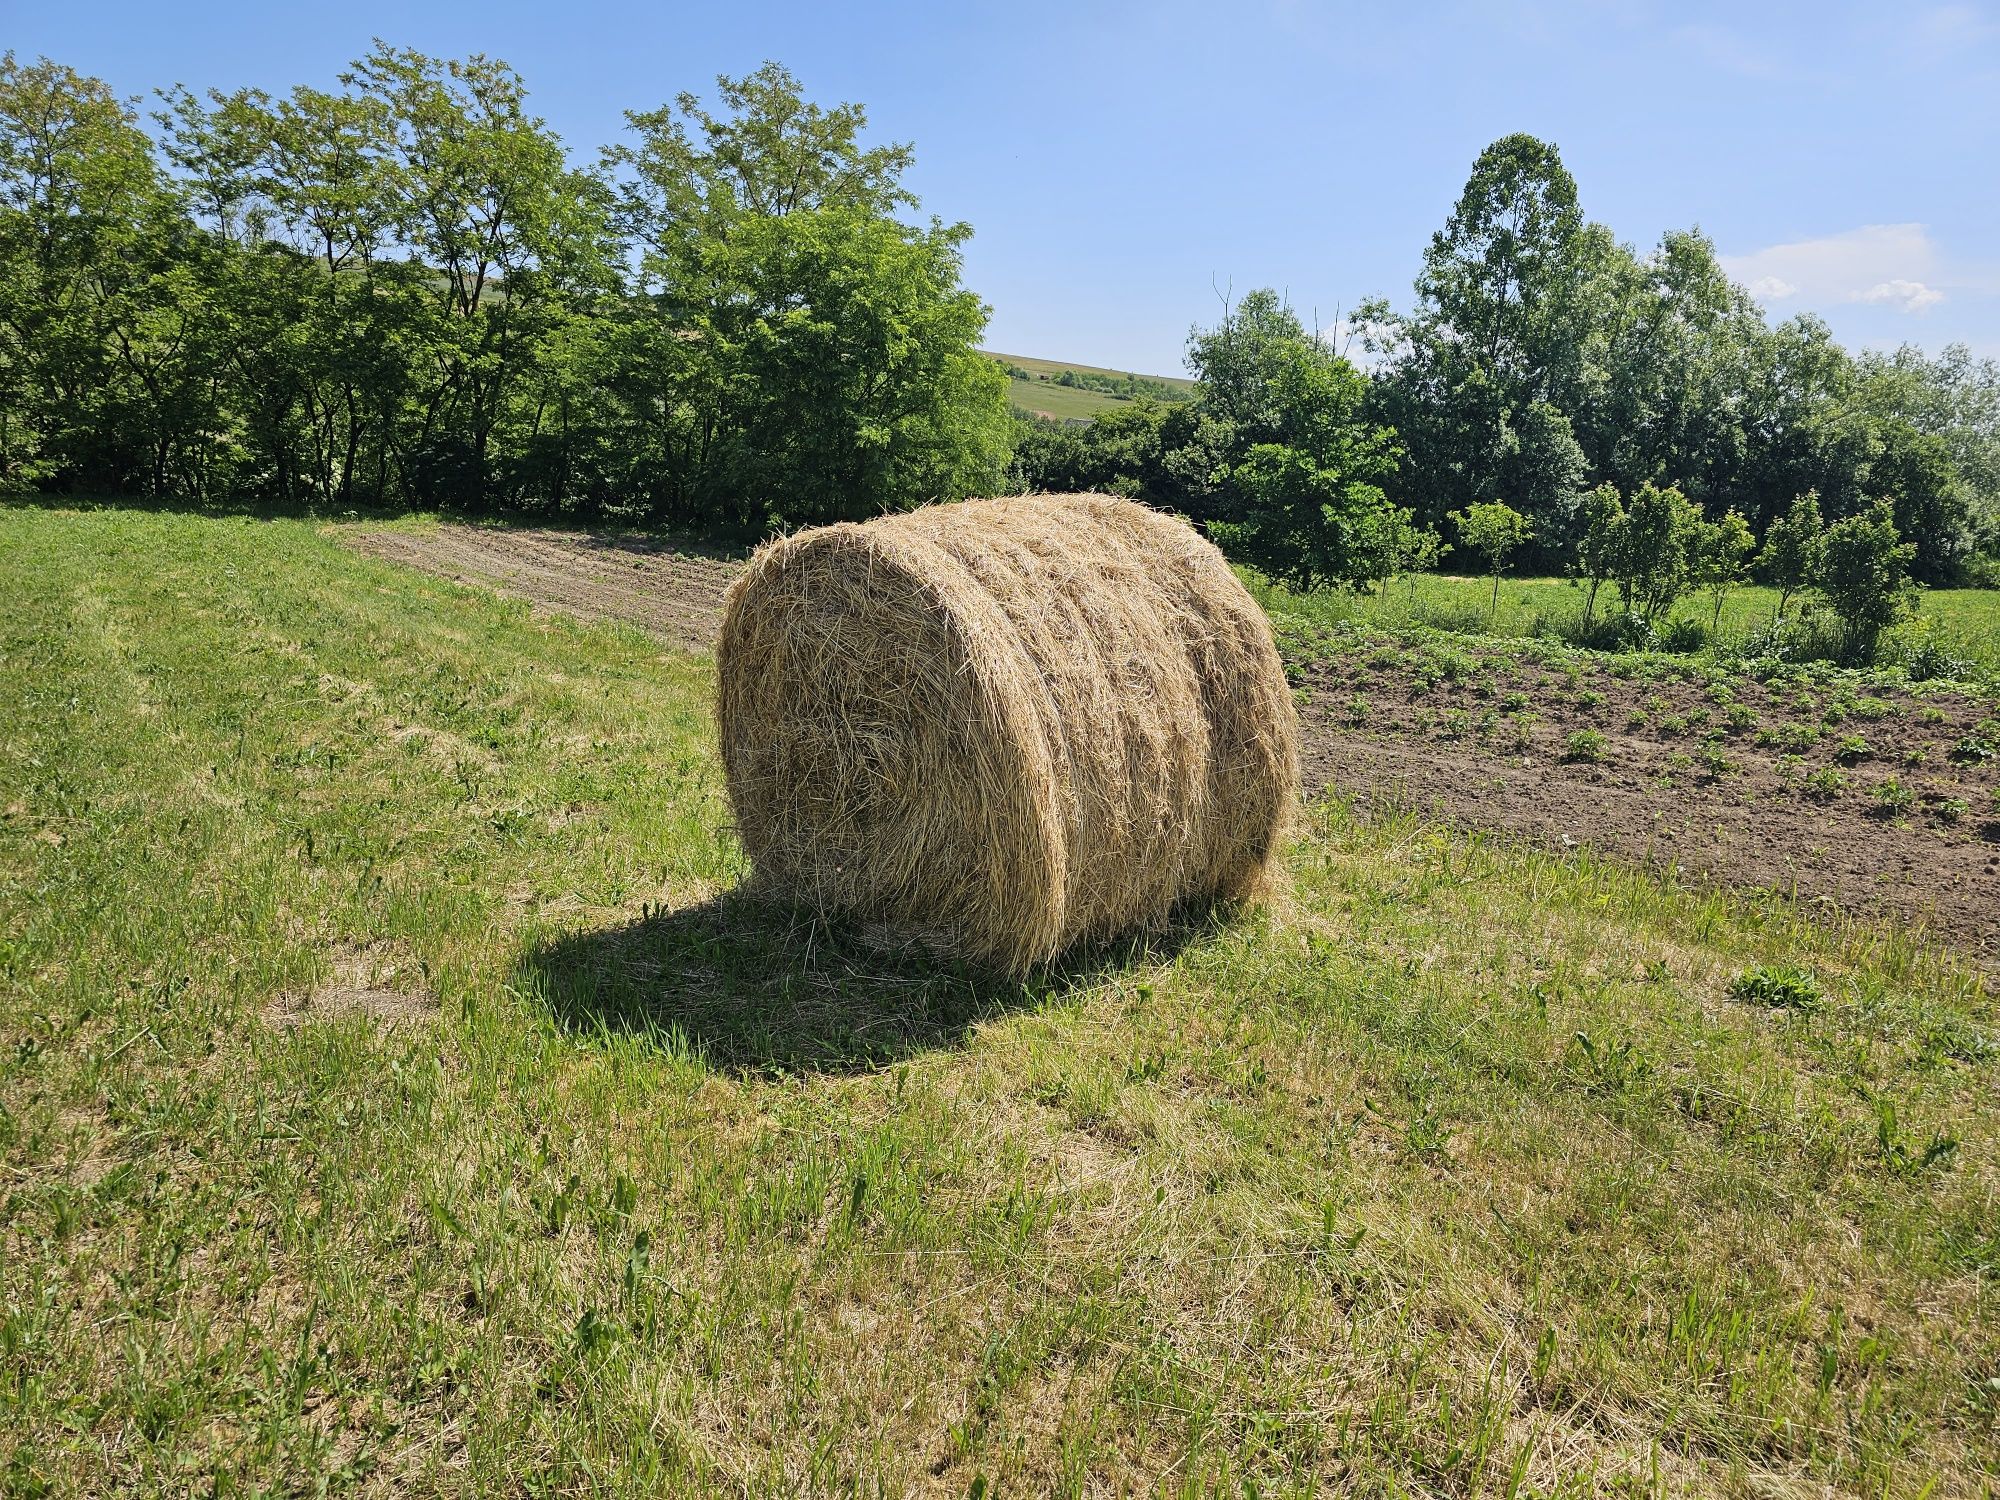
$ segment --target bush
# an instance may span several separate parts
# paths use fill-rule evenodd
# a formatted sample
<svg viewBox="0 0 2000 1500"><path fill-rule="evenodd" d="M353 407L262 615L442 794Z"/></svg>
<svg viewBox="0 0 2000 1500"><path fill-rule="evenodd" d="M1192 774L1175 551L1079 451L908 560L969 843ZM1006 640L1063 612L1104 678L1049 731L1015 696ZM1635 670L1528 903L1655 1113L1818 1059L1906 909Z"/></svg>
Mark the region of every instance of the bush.
<svg viewBox="0 0 2000 1500"><path fill-rule="evenodd" d="M1825 534L1817 587L1844 630L1848 656L1861 661L1873 660L1882 632L1912 611L1914 593L1908 573L1915 556L1915 546L1902 542L1887 502L1879 502L1870 512L1835 523Z"/></svg>

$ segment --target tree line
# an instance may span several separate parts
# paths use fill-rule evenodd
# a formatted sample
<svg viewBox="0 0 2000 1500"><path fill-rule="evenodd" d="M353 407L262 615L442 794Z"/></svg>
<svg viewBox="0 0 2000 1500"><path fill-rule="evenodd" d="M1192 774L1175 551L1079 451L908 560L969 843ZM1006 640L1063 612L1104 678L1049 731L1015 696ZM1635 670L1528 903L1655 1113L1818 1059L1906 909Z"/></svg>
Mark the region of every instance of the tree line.
<svg viewBox="0 0 2000 1500"><path fill-rule="evenodd" d="M1588 526L1588 497L1607 483L1622 495L1672 489L1713 522L1733 512L1757 540L1807 492L1831 522L1868 515L1885 502L1921 583L2000 580L2000 367L1955 344L1933 360L1914 348L1852 356L1813 315L1771 325L1697 230L1674 232L1642 255L1581 215L1576 187L1553 145L1515 134L1483 151L1450 217L1429 244L1410 308L1362 302L1338 342L1310 331L1273 290L1254 291L1190 337L1188 362L1200 383L1188 405L1109 414L1082 431L1028 427L1017 439L1013 478L1027 486L1115 488L1199 515L1248 560L1293 583L1367 585L1434 554L1454 515L1500 500L1527 519L1519 560L1544 570L1569 563Z"/></svg>
<svg viewBox="0 0 2000 1500"><path fill-rule="evenodd" d="M1692 229L1640 254L1585 217L1555 147L1520 134L1488 147L1428 250L1408 309L1363 302L1332 339L1308 328L1276 292L1256 290L1189 337L1192 398L1166 402L1143 381L1117 391L1137 398L1081 427L1008 413L1005 369L977 352L988 311L960 279L968 226L924 219L906 186L910 146L869 144L859 105L816 106L777 64L627 117L627 135L581 165L530 108L520 76L485 56L446 61L379 43L326 88L160 93L149 111L60 64L0 59L0 487L240 503L543 511L738 536L1008 488L1113 490L1187 513L1241 560L1295 585L1361 587L1435 561L1496 503L1521 517L1509 554L1534 568L1585 567L1609 490L1632 522L1642 498L1671 493L1754 557L1805 494L1831 525L1884 512L1915 579L1937 584L2000 575L2000 368L1963 350L1850 354L1810 315L1771 325Z"/></svg>
<svg viewBox="0 0 2000 1500"><path fill-rule="evenodd" d="M743 535L993 489L1010 452L1003 374L977 352L987 310L959 281L966 225L906 223L908 146L863 146L863 110L812 105L781 66L720 82L714 107L693 95L629 116L629 137L580 167L528 105L520 76L485 56L446 61L380 44L326 89L161 94L150 121L100 82L48 61L0 60L0 486L199 501L542 509Z"/></svg>

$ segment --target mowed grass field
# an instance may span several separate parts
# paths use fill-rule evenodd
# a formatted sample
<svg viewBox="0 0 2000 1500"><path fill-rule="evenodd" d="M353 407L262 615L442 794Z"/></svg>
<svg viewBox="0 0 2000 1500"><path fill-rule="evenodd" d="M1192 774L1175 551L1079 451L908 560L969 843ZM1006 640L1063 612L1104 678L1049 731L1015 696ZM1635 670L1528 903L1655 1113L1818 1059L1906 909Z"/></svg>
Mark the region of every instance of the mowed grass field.
<svg viewBox="0 0 2000 1500"><path fill-rule="evenodd" d="M1009 378L1009 402L1019 410L1042 413L1060 419L1090 419L1130 402L1100 391L1055 384L1055 378L1065 371L1122 377L1128 373L1099 367L989 352L988 358L1029 372L1033 379ZM1181 376L1143 376L1193 392L1194 382Z"/></svg>
<svg viewBox="0 0 2000 1500"><path fill-rule="evenodd" d="M1513 638L1554 633L1557 623L1580 620L1586 599L1583 587L1570 579L1502 577L1496 610L1488 611L1493 597L1491 577L1418 573L1394 579L1386 588L1367 596L1332 590L1301 594L1256 580L1253 589L1268 609L1325 624L1348 621L1389 629L1420 624ZM1917 617L1942 648L1986 671L2000 671L2000 589L1924 589ZM1739 640L1768 628L1779 600L1775 589L1748 584L1726 594L1718 625L1721 641ZM1696 620L1707 630L1713 618L1713 604L1705 593L1688 596L1674 611L1674 617ZM1599 591L1596 608L1599 618L1618 609L1617 589L1608 585Z"/></svg>
<svg viewBox="0 0 2000 1500"><path fill-rule="evenodd" d="M1359 821L1337 795L1306 810L1273 908L1005 987L744 901L713 742L711 661L352 554L333 528L109 510L0 509L0 1370L0 1490L12 1495L375 1494L1980 1495L2000 1483L2000 1223L1994 993L1980 973L1885 930L1814 925L1777 899L1728 898L1613 866L1453 835L1406 815ZM1789 965L1813 981L1731 988L1750 969Z"/></svg>

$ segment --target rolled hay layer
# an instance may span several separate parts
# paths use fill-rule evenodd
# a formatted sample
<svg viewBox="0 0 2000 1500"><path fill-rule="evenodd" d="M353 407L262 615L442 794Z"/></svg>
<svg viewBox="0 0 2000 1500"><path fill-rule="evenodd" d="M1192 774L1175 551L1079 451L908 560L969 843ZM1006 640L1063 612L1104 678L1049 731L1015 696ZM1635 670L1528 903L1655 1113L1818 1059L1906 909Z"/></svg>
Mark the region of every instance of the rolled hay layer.
<svg viewBox="0 0 2000 1500"><path fill-rule="evenodd" d="M798 533L763 547L728 594L718 650L720 738L731 802L758 884L826 911L916 934L1015 974L1053 958L1074 943L1156 924L1185 902L1254 898L1264 887L1298 788L1298 720L1266 618L1213 546L1185 523L1129 501L1100 495L1033 496L963 502Z"/></svg>

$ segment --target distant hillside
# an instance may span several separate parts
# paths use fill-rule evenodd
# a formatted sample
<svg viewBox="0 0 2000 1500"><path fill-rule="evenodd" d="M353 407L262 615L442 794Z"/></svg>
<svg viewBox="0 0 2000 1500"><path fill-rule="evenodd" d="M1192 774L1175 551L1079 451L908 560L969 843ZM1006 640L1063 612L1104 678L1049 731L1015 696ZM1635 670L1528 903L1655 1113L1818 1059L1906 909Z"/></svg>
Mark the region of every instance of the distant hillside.
<svg viewBox="0 0 2000 1500"><path fill-rule="evenodd" d="M1057 418L1088 420L1140 396L1162 401L1185 400L1193 393L1194 381L1180 377L1143 375L1106 368L986 351L987 355L1010 373L1009 400L1018 409Z"/></svg>

